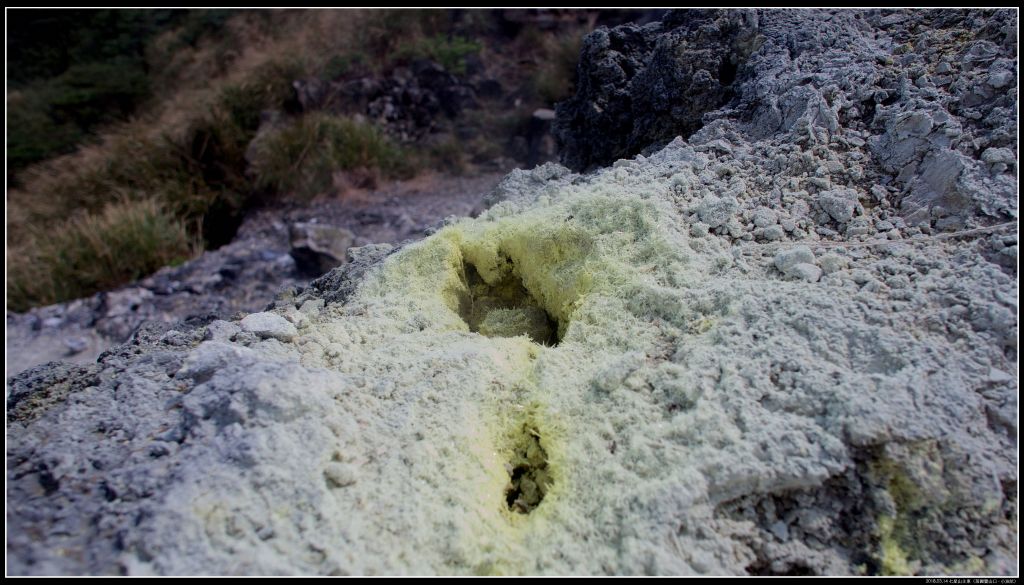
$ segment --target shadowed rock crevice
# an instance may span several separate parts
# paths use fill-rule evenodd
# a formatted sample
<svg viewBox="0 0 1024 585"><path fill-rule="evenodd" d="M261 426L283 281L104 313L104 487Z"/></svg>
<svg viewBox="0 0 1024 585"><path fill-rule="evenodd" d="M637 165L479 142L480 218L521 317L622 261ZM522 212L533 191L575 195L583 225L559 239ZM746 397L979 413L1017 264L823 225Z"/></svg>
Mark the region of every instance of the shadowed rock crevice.
<svg viewBox="0 0 1024 585"><path fill-rule="evenodd" d="M464 261L461 277L465 287L459 297L459 314L473 332L477 332L488 337L513 337L525 334L536 343L551 346L557 345L560 340L558 335L559 324L534 298L524 286L522 280L511 271L500 281L490 285L482 278L474 265Z"/></svg>

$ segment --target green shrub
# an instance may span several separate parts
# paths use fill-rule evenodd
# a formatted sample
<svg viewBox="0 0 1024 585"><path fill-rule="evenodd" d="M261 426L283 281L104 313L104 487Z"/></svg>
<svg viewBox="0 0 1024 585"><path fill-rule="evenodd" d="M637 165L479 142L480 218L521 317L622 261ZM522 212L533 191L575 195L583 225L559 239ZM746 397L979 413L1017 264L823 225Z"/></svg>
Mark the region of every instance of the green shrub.
<svg viewBox="0 0 1024 585"><path fill-rule="evenodd" d="M536 95L548 104L552 105L571 96L576 82L576 67L582 46L582 39L585 31L579 30L556 39L549 37L542 37L541 44L542 50L545 55L537 69L532 76L531 85Z"/></svg>
<svg viewBox="0 0 1024 585"><path fill-rule="evenodd" d="M273 61L257 69L242 83L230 86L223 90L220 96L219 106L229 117L231 122L246 132L254 133L259 127L260 115L263 110L284 108L293 95L292 82L304 76L306 72L304 66L296 61Z"/></svg>
<svg viewBox="0 0 1024 585"><path fill-rule="evenodd" d="M35 305L55 303L92 294L140 278L166 265L192 256L199 249L184 222L153 198L134 201L123 200L110 204L99 213L81 216L31 232L27 242L17 251L8 253L7 261L8 273L7 289L9 310L21 311Z"/></svg>
<svg viewBox="0 0 1024 585"><path fill-rule="evenodd" d="M431 36L415 38L413 41L400 45L395 57L399 61L411 61L422 58L427 58L438 62L450 72L461 75L466 71L466 57L479 52L483 46L478 42L464 37L439 34Z"/></svg>
<svg viewBox="0 0 1024 585"><path fill-rule="evenodd" d="M31 82L59 76L73 66L100 63L123 58L141 60L149 41L158 34L174 26L185 17L191 18L204 11L153 9L15 9L7 11L8 25L7 59L9 82L17 88Z"/></svg>
<svg viewBox="0 0 1024 585"><path fill-rule="evenodd" d="M175 40L182 45L195 46L201 37L219 32L225 25L228 19L238 11L238 9L202 9L200 10L188 10L183 17L180 29Z"/></svg>
<svg viewBox="0 0 1024 585"><path fill-rule="evenodd" d="M351 72L360 70L366 67L368 62L368 58L365 53L354 51L343 55L334 55L323 65L319 77L325 80L332 80L337 79Z"/></svg>
<svg viewBox="0 0 1024 585"><path fill-rule="evenodd" d="M451 27L451 15L449 10L429 9L388 9L390 10L368 11L356 31L354 46L369 56L377 70L386 70L394 66L397 51L404 45L410 45L408 39L417 39L441 34Z"/></svg>
<svg viewBox="0 0 1024 585"><path fill-rule="evenodd" d="M126 133L109 140L99 160L77 166L48 167L33 176L27 187L30 193L44 201L27 203L40 211L30 214L34 223L48 222L62 214L45 201L58 202L65 209L77 209L96 214L113 199L156 198L171 212L191 226L202 226L204 239L213 246L221 245L232 233L221 234L223 221L236 219L244 210L251 187L245 175L245 151L250 135L237 128L225 115L214 112L192 124L182 138L175 139L165 136L155 138L135 133ZM210 219L211 212L221 219Z"/></svg>
<svg viewBox="0 0 1024 585"><path fill-rule="evenodd" d="M16 171L34 162L72 151L83 140L83 130L78 125L70 123L59 123L50 116L49 109L37 91L19 92L9 98L7 124L7 158L9 172Z"/></svg>
<svg viewBox="0 0 1024 585"><path fill-rule="evenodd" d="M373 125L318 112L305 115L292 124L270 132L256 140L253 146L252 170L257 189L283 195L291 195L304 200L330 190L334 172L359 168L378 169L384 176L401 176L412 170L403 152Z"/></svg>
<svg viewBox="0 0 1024 585"><path fill-rule="evenodd" d="M27 10L10 10L8 53L9 82L18 99L8 99L8 173L18 171L32 163L70 152L88 139L98 125L126 119L150 94L154 78L160 75L160 70L151 71L153 64L146 61L147 45L159 34L183 23L179 35L195 41L202 35L209 35L222 27L231 12L212 10Z"/></svg>
<svg viewBox="0 0 1024 585"><path fill-rule="evenodd" d="M19 92L18 98L10 101L8 123L8 164L10 170L16 170L35 162L74 150L97 125L125 118L149 93L148 79L140 62L129 59L115 59L108 62L76 65L53 79L31 83Z"/></svg>

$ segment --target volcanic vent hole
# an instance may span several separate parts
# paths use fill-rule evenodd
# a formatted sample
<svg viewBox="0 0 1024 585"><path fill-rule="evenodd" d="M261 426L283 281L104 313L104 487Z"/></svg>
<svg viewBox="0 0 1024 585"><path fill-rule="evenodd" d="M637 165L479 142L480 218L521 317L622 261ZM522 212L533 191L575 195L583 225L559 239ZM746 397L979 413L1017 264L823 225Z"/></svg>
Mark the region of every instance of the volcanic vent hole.
<svg viewBox="0 0 1024 585"><path fill-rule="evenodd" d="M459 299L459 314L472 331L490 337L511 337L525 335L537 343L550 346L558 345L559 340L559 324L526 289L514 270L509 270L505 278L491 285L483 279L474 265L468 262L463 262L463 276L466 287ZM511 265L511 259L506 259L507 264Z"/></svg>
<svg viewBox="0 0 1024 585"><path fill-rule="evenodd" d="M719 75L719 81L722 86L731 86L734 82L737 76L738 70L738 66L729 56L725 56L721 60L718 73Z"/></svg>
<svg viewBox="0 0 1024 585"><path fill-rule="evenodd" d="M510 478L505 495L507 505L511 511L523 514L529 513L539 505L545 496L551 484L551 477L549 472L547 454L541 444L541 436L535 427L526 422L521 428L521 432L515 438L510 459L506 466Z"/></svg>

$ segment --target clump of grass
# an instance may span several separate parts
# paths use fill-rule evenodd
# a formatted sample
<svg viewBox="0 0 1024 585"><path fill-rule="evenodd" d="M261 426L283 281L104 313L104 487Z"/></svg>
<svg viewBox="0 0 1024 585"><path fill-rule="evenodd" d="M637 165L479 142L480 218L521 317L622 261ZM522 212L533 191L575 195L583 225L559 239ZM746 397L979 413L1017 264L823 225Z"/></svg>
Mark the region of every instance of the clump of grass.
<svg viewBox="0 0 1024 585"><path fill-rule="evenodd" d="M331 56L321 68L319 78L326 80L331 80L340 78L354 71L358 71L366 68L368 59L365 53L353 50L344 54L335 55Z"/></svg>
<svg viewBox="0 0 1024 585"><path fill-rule="evenodd" d="M436 142L425 147L425 151L421 157L421 165L437 169L442 169L457 175L468 173L470 162L470 154L467 150L466 145L455 136Z"/></svg>
<svg viewBox="0 0 1024 585"><path fill-rule="evenodd" d="M470 55L478 53L483 47L479 42L460 36L437 35L418 37L407 43L400 45L395 55L396 62L408 62L423 58L435 60L450 72L460 75L466 73L466 58Z"/></svg>
<svg viewBox="0 0 1024 585"><path fill-rule="evenodd" d="M356 48L366 54L373 68L379 71L385 71L395 65L396 55L402 48L419 42L409 40L438 35L450 28L451 20L449 11L433 9L391 9L378 11L367 11L357 15L359 25L354 31L354 44L349 49Z"/></svg>
<svg viewBox="0 0 1024 585"><path fill-rule="evenodd" d="M194 220L202 217L211 200L231 186L241 186L232 177L230 166L232 158L240 158L239 148L217 122L199 121L178 141L166 136L151 137L141 133L127 131L110 138L95 158L59 160L27 176L25 190L12 192L12 197L33 224L50 222L67 214L68 208L96 214L114 199L137 199L141 196L158 198L168 209L186 219Z"/></svg>
<svg viewBox="0 0 1024 585"><path fill-rule="evenodd" d="M200 248L184 222L155 199L121 200L110 204L98 213L81 215L44 229L33 229L19 250L8 253L8 308L17 311L25 310L34 305L48 304L85 296L141 277L169 264L191 257Z"/></svg>
<svg viewBox="0 0 1024 585"><path fill-rule="evenodd" d="M259 127L261 111L268 109L281 109L287 106L293 95L291 84L293 80L301 78L306 75L306 69L300 62L293 60L271 61L257 68L242 82L225 87L220 93L218 106L228 117L230 122L243 132L254 133Z"/></svg>
<svg viewBox="0 0 1024 585"><path fill-rule="evenodd" d="M582 46L582 39L585 34L585 29L580 29L568 34L558 37L545 36L540 37L539 45L544 56L531 79L531 85L535 93L548 104L552 105L570 97L575 88L576 78L576 66Z"/></svg>
<svg viewBox="0 0 1024 585"><path fill-rule="evenodd" d="M259 137L253 144L251 168L256 188L307 200L331 189L334 172L355 169L377 169L385 176L404 176L413 170L401 148L392 143L380 130L370 124L319 112L304 115L293 123Z"/></svg>
<svg viewBox="0 0 1024 585"><path fill-rule="evenodd" d="M153 133L141 125L125 125L117 133L109 132L104 143L80 155L35 166L23 175L24 188L11 193L20 214L31 222L46 222L66 215L67 208L97 212L114 197L135 198L141 193L157 197L172 211L191 225L204 225L204 239L213 247L223 244L222 219L232 220L243 211L251 185L245 174L246 166L245 152L258 127L262 110L282 108L289 97L290 66L271 63L258 69L246 80L226 87L206 112L184 123L176 132ZM206 222L211 213L220 219Z"/></svg>

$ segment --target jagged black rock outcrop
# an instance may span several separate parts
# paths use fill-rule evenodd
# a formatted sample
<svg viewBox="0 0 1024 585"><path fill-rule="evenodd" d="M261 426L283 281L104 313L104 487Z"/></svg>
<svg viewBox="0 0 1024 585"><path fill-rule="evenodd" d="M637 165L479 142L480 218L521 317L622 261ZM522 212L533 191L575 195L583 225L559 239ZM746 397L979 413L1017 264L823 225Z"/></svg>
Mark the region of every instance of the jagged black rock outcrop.
<svg viewBox="0 0 1024 585"><path fill-rule="evenodd" d="M612 29L600 28L585 38L578 70L578 89L575 96L557 105L555 131L562 147L562 163L575 170L586 170L637 154L650 147L663 145L677 136L688 136L701 127L703 113L720 107L733 96L732 88L739 68L755 46L758 28L757 12L751 11L702 11L672 11L660 21L642 26L627 24Z"/></svg>

